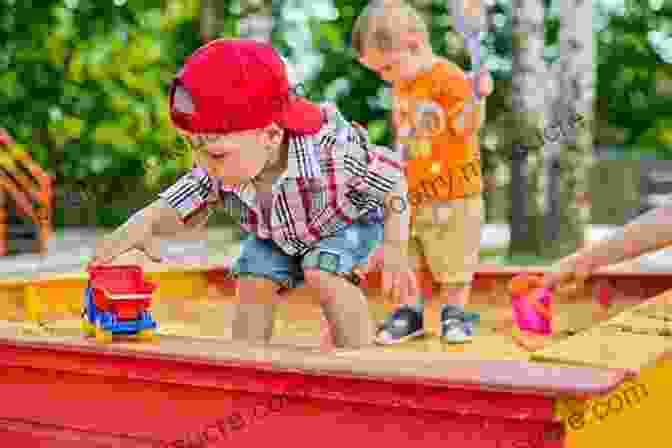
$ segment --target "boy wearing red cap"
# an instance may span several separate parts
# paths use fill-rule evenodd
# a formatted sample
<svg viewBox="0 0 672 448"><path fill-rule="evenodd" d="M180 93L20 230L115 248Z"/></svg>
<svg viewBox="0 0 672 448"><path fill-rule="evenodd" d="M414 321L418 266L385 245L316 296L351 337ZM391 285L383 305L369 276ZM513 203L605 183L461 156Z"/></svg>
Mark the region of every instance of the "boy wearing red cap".
<svg viewBox="0 0 672 448"><path fill-rule="evenodd" d="M171 119L190 144L195 156L195 168L161 194L159 199L135 215L98 245L92 263L105 262L132 248L143 250L152 258L157 259L150 243L153 236L203 224L217 206L236 218L248 236L232 271L239 277L239 304L233 326L233 337L251 342L269 342L273 327L275 305L282 300L280 292L304 284L318 293L324 313L331 324L335 346L354 348L372 344L373 327L365 300L352 272L356 265L365 264L371 252L381 245L385 252L384 275L386 291L393 283L397 292L414 295L416 286L403 250L408 238L408 215L385 212L387 204L399 196L406 197L406 187L399 156L387 148L370 144L364 132L351 126L333 106L316 105L291 94L284 63L272 47L252 40L240 39L218 39L200 48L191 55L173 82L170 92Z"/></svg>

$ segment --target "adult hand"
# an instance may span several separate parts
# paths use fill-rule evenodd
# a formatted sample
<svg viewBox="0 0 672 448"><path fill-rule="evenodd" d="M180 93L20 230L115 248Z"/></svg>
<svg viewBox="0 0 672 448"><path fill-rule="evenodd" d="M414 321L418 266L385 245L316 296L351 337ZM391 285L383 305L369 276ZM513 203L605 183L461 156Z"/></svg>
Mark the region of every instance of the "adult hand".
<svg viewBox="0 0 672 448"><path fill-rule="evenodd" d="M543 285L548 288L562 292L568 290L573 284L576 290L582 289L586 281L593 273L597 269L590 256L576 253L560 260L551 267L551 272L545 275L543 281Z"/></svg>

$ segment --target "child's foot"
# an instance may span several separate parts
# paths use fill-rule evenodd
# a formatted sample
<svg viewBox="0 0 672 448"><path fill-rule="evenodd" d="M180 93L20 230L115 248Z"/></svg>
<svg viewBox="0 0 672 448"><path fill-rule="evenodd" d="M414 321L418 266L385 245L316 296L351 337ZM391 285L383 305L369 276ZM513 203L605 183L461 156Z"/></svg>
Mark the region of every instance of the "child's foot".
<svg viewBox="0 0 672 448"><path fill-rule="evenodd" d="M447 343L457 344L464 343L471 341L474 331L474 323L478 322L480 318L479 314L465 312L462 308L454 305L443 305L441 313L441 336L443 341Z"/></svg>
<svg viewBox="0 0 672 448"><path fill-rule="evenodd" d="M423 313L407 305L402 305L393 312L379 328L375 340L376 344L387 345L401 343L424 334Z"/></svg>

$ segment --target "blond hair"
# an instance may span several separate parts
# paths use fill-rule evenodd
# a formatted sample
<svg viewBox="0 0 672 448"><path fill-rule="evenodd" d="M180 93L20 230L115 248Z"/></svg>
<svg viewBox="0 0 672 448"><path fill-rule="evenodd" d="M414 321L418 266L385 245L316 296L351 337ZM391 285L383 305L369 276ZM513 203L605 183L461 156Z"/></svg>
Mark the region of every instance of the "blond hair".
<svg viewBox="0 0 672 448"><path fill-rule="evenodd" d="M361 56L367 48L374 48L380 51L387 51L396 47L400 41L399 36L403 33L421 33L425 39L429 41L429 33L428 28L424 20L417 10L402 0L372 0L364 9L354 22L352 33L352 46L357 55Z"/></svg>

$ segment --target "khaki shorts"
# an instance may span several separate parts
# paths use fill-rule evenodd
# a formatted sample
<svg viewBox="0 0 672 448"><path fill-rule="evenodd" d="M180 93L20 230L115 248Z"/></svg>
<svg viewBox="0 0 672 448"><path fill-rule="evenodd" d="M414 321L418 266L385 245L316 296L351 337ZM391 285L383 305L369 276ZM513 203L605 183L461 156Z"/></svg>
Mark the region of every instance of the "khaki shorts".
<svg viewBox="0 0 672 448"><path fill-rule="evenodd" d="M432 273L435 282L442 284L462 284L471 282L479 261L479 254L481 239L481 230L484 219L484 207L482 195L478 194L463 198L452 200L437 200L417 205L411 225L411 241L409 247L409 252L417 267L428 267Z"/></svg>

